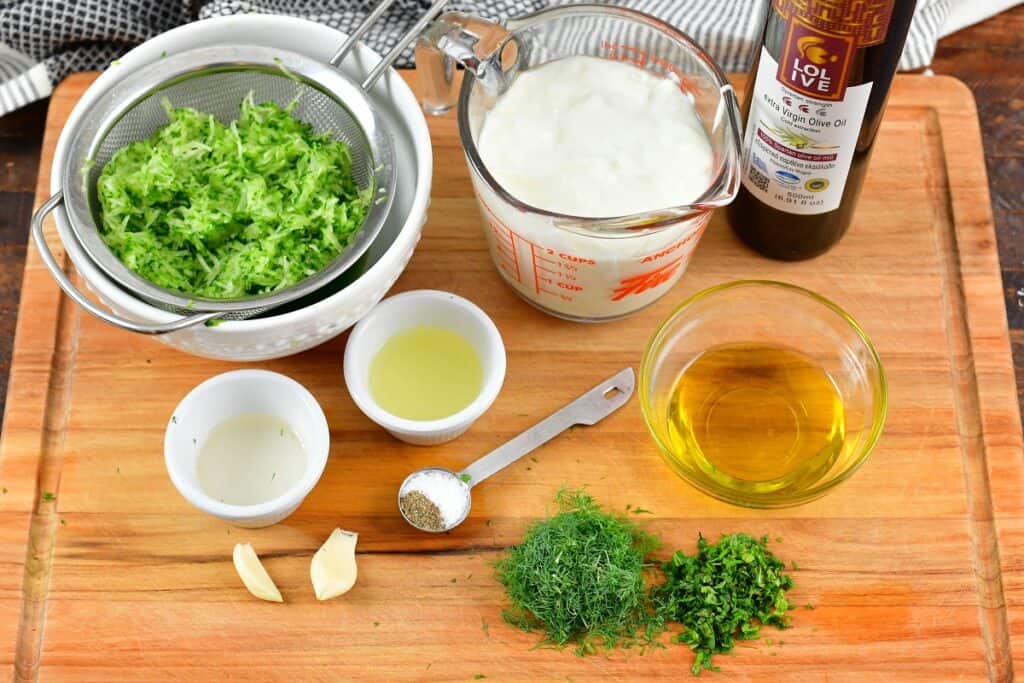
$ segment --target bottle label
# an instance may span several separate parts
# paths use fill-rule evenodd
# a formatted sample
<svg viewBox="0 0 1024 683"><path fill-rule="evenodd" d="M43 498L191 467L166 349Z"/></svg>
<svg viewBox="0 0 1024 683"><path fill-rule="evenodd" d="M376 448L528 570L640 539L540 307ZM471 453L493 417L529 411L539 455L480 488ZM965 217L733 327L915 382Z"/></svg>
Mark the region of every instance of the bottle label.
<svg viewBox="0 0 1024 683"><path fill-rule="evenodd" d="M742 182L748 191L769 206L793 214L811 215L833 211L840 205L871 88L871 82L842 88L839 100L812 97L780 81L777 76L779 66L766 49L762 48L745 133ZM835 80L823 81L819 79L814 87L839 89Z"/></svg>
<svg viewBox="0 0 1024 683"><path fill-rule="evenodd" d="M850 3L839 0L773 0L773 11L785 21L786 31L778 63L763 46L745 132L743 185L765 204L789 213L809 215L832 211L839 208L871 89L871 82L848 87L849 70L859 49L884 42L892 13L894 0L859 0Z"/></svg>

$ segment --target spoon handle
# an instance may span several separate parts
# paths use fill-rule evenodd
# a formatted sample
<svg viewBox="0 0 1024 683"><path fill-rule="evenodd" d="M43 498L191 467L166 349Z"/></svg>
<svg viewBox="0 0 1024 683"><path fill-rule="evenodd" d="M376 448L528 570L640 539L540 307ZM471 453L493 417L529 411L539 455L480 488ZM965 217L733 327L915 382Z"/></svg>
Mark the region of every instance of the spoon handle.
<svg viewBox="0 0 1024 683"><path fill-rule="evenodd" d="M632 368L625 368L553 414L476 461L459 473L470 488L523 457L573 425L593 425L623 406L632 396L635 386L635 376Z"/></svg>

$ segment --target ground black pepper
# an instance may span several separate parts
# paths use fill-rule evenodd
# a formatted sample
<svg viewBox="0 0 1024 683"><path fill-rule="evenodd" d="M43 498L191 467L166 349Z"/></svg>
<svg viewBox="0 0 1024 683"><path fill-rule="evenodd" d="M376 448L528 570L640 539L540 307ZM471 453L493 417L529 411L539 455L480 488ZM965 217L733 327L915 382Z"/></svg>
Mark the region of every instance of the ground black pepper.
<svg viewBox="0 0 1024 683"><path fill-rule="evenodd" d="M412 491L400 497L400 504L401 511L411 523L419 528L430 531L443 531L446 527L445 521L437 505L420 491Z"/></svg>

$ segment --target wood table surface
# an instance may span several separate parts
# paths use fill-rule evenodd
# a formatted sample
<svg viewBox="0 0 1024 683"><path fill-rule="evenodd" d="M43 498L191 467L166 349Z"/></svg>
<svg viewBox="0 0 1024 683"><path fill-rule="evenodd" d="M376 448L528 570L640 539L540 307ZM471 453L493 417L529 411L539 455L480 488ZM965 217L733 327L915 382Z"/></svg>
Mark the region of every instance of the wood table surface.
<svg viewBox="0 0 1024 683"><path fill-rule="evenodd" d="M0 460L0 680L141 682L243 680L315 681L382 680L522 681L685 680L693 654L677 645L642 656L586 657L533 649L536 638L502 624L504 597L491 565L547 509L558 486L583 487L611 509L643 506L643 525L664 540L658 559L724 532L765 533L793 576L793 628L741 646L717 662L730 680L808 681L1010 681L1024 666L1024 453L978 119L970 92L954 77L897 77L856 221L841 247L811 262L782 264L742 249L720 213L714 217L684 278L671 294L624 321L589 327L562 321L530 308L499 280L485 241L453 115L428 120L435 151L431 210L416 252L392 292L437 287L471 298L493 319L504 339L508 368L500 397L469 431L454 442L424 449L399 443L359 412L339 377L344 335L304 353L259 364L304 384L323 408L331 429L331 455L318 484L291 518L266 529L237 529L188 505L167 477L161 445L167 427L198 440L194 422L173 407L193 385L238 364L197 358L104 324L62 298L35 250L28 251L18 326ZM737 277L783 280L827 294L865 326L886 365L889 402L884 435L855 477L817 501L784 510L751 510L716 501L669 473L648 433L637 399L596 426L575 428L475 490L469 518L450 534L421 534L402 522L394 495L407 472L431 465L459 469L626 365L636 368L649 332L688 294ZM319 604L309 588L309 558L336 525L359 532L359 582L345 598ZM237 542L253 543L285 598L284 606L251 599L231 567L230 549ZM67 78L51 99L36 200L46 197L55 136L94 75ZM857 442L856 408L847 413L847 440ZM813 338L787 341L813 354Z"/></svg>
<svg viewBox="0 0 1024 683"><path fill-rule="evenodd" d="M1024 305L1018 291L1024 288L1024 163L1024 77L1024 6L1020 6L945 38L939 44L932 68L936 73L956 76L967 84L975 95L981 126L998 243L1019 398L1024 406ZM30 217L48 101L42 101L0 118L0 416L4 409Z"/></svg>

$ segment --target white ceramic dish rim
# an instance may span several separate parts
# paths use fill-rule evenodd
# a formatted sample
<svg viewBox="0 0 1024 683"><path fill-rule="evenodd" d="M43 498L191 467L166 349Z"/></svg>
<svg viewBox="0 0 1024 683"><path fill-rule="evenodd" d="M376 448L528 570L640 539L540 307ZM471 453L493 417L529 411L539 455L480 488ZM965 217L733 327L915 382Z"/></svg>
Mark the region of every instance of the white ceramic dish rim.
<svg viewBox="0 0 1024 683"><path fill-rule="evenodd" d="M326 417L319 403L306 387L288 376L267 370L253 369L240 369L219 374L207 379L196 386L177 404L165 430L164 447L165 465L173 485L190 504L205 512L224 519L243 520L269 516L298 506L318 483L326 467L330 449L330 432ZM204 394L216 391L227 384L248 379L254 379L270 388L275 384L279 390L290 392L311 415L317 432L316 443L306 446L314 449L321 441L323 446L311 454L311 465L301 479L290 488L276 498L255 505L238 505L223 503L210 497L199 487L192 485L191 480L183 471L183 465L177 454L172 452L170 430L175 416L183 412L188 404L201 400Z"/></svg>
<svg viewBox="0 0 1024 683"><path fill-rule="evenodd" d="M107 70L88 88L74 108L61 133L55 150L52 169L62 169L71 134L86 111L101 94L117 84L119 76L113 69L130 69L160 58L161 52L170 47L176 38L194 31L198 25L209 31L239 23L290 31L309 32L311 41L325 40L340 45L346 37L344 33L309 20L288 16L251 14L211 18L178 27L146 41L123 56L118 66ZM431 145L414 145L416 152L416 186L408 213L394 240L376 262L360 275L357 280L378 275L385 277L388 270L394 268L402 250L399 244L402 236L410 230L410 222L418 223L427 212L431 183L420 180L431 176L433 163ZM98 270L82 252L73 261L87 282L131 315L151 322L168 323L180 317L139 300L117 286ZM334 294L302 308L279 315L238 321L225 321L214 327L206 327L204 332L213 335L251 334L270 331L326 312L335 297L344 296L348 286ZM402 77L393 69L389 69L384 79L393 99L404 98L419 110L419 102ZM359 42L350 58L368 69L381 60L380 56ZM431 138L422 117L403 117L403 123L409 127L412 140ZM51 171L50 188L54 193L60 190L62 173ZM68 218L62 206L55 211L66 226ZM69 251L81 251L79 245L64 246ZM383 88L379 81L374 90Z"/></svg>
<svg viewBox="0 0 1024 683"><path fill-rule="evenodd" d="M507 364L505 347L499 331L492 319L478 306L470 300L453 293L439 290L421 289L404 292L384 299L356 324L349 336L345 351L343 372L350 395L361 411L376 423L386 429L409 434L420 435L442 433L473 422L485 413L497 398L503 385ZM483 386L475 399L461 411L447 417L436 420L412 420L399 417L381 408L373 399L365 383L357 378L353 369L355 351L362 348L361 339L368 327L381 317L389 315L396 306L410 300L420 300L433 305L453 306L469 312L484 332L489 349L496 362L483 369L486 374ZM361 358L359 362L370 362L370 358Z"/></svg>

